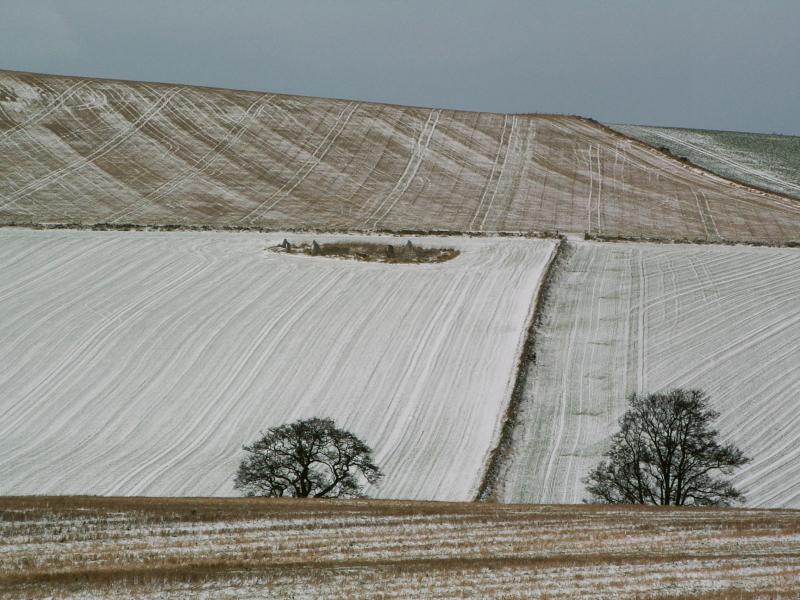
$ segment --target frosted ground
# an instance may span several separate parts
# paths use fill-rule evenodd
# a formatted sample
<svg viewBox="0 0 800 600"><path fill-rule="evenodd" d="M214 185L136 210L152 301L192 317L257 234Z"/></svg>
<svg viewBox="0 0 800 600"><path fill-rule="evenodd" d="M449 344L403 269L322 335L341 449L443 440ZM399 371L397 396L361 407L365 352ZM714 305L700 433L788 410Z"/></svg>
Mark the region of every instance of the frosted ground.
<svg viewBox="0 0 800 600"><path fill-rule="evenodd" d="M630 125L613 125L613 129L657 147L666 146L673 154L686 157L694 163L723 176L777 192L800 198L800 137L772 134L686 129Z"/></svg>
<svg viewBox="0 0 800 600"><path fill-rule="evenodd" d="M73 498L29 497L0 499L0 598L259 598L471 598L610 599L623 600L692 598L696 600L796 598L800 579L800 512L773 510L685 510L644 507L502 505L493 503L440 503L376 501L137 498Z"/></svg>
<svg viewBox="0 0 800 600"><path fill-rule="evenodd" d="M506 407L532 302L554 242L519 239L414 238L418 244L456 246L462 254L449 262L429 265L386 265L267 252L264 247L281 241L283 234L181 233L0 230L0 482L0 494L230 495L242 445L262 429L301 417L330 416L371 444L386 475L378 497L471 500Z"/></svg>
<svg viewBox="0 0 800 600"><path fill-rule="evenodd" d="M78 78L0 71L0 223L177 224L295 229L371 230L562 232L654 238L785 242L800 240L800 201L743 187L670 158L645 145L580 117L467 112L177 85Z"/></svg>
<svg viewBox="0 0 800 600"><path fill-rule="evenodd" d="M747 492L748 505L775 507L800 507L800 276L800 250L712 246L588 243L571 243L571 255L559 271L541 329L536 334L538 361L530 372L522 414L514 437L515 451L500 498L516 502L580 502L585 495L581 480L598 460L625 407L624 397L632 391L650 391L673 386L692 386L706 390L722 416L717 424L724 439L731 439L754 460L739 471L734 482Z"/></svg>

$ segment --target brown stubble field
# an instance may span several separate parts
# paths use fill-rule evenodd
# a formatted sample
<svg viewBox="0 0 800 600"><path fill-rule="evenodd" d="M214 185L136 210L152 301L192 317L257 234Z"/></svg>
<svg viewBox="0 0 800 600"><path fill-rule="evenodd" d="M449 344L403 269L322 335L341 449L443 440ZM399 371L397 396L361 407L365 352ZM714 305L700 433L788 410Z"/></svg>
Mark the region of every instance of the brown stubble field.
<svg viewBox="0 0 800 600"><path fill-rule="evenodd" d="M169 225L286 229L493 232L568 232L613 237L783 243L800 240L800 202L729 182L582 118L550 115L510 115L443 110L197 87L61 77L0 70L0 224Z"/></svg>
<svg viewBox="0 0 800 600"><path fill-rule="evenodd" d="M0 497L0 588L2 597L141 597L174 598L202 592L212 597L395 597L418 598L435 594L441 597L638 598L794 598L800 590L800 511L776 510L669 509L578 505L503 505L491 503L440 503L397 501L340 501L180 498Z"/></svg>

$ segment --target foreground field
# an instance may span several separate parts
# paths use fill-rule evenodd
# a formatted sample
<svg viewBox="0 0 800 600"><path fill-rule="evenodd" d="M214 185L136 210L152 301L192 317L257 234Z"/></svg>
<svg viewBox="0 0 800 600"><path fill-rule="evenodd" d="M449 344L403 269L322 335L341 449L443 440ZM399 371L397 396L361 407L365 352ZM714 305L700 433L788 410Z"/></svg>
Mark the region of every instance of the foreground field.
<svg viewBox="0 0 800 600"><path fill-rule="evenodd" d="M728 178L791 196L800 197L800 137L772 134L761 134L738 132L682 129L631 125L612 125L616 130L657 147L668 147L673 154L685 157L696 164Z"/></svg>
<svg viewBox="0 0 800 600"><path fill-rule="evenodd" d="M225 499L63 498L0 498L0 597L179 598L202 593L203 597L346 598L498 597L555 598L678 598L715 599L796 598L800 588L800 515L797 511L735 510L666 510L623 507L419 503L391 501L356 502Z"/></svg>
<svg viewBox="0 0 800 600"><path fill-rule="evenodd" d="M340 230L555 231L617 236L783 242L800 240L800 202L752 190L688 166L588 120L574 117L459 112L196 87L85 79L0 71L0 223L70 222L124 224L167 224Z"/></svg>
<svg viewBox="0 0 800 600"><path fill-rule="evenodd" d="M418 245L456 247L462 254L447 262L435 264L382 264L267 252L284 237L253 234L38 231L0 229L0 494L82 493L130 495L230 495L242 444L253 439L259 430L301 417L331 417L369 443L387 477L374 495L425 499L471 499L498 432L534 297L554 242L520 239L413 238ZM307 238L289 236L295 244Z"/></svg>
<svg viewBox="0 0 800 600"><path fill-rule="evenodd" d="M625 408L625 396L632 391L652 391L673 386L698 387L707 391L722 416L717 424L721 434L743 448L753 461L738 472L735 483L746 491L750 506L800 507L800 306L800 251L791 249L600 243L572 243L570 256L558 273L542 326L536 334L538 363L530 370L511 463L500 498L520 502L579 502L585 495L581 480L598 461Z"/></svg>

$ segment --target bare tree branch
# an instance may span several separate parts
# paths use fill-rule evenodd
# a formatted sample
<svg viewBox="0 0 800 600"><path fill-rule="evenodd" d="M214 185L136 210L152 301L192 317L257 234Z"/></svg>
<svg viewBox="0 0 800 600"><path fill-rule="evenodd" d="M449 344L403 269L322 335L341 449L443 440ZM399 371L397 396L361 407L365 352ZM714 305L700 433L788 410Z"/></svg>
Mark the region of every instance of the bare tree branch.
<svg viewBox="0 0 800 600"><path fill-rule="evenodd" d="M364 483L377 484L384 475L372 459L372 449L351 433L336 427L332 419L311 418L271 428L252 444L243 447L247 455L240 464L235 480L235 487L247 495L257 496L336 497L363 497Z"/></svg>
<svg viewBox="0 0 800 600"><path fill-rule="evenodd" d="M612 437L610 449L605 453L605 459L584 480L592 502L674 505L727 505L745 500L743 494L728 481L719 479L718 475L731 475L735 469L750 461L742 451L732 444L720 445L717 440L718 432L710 426L720 415L709 407L707 396L700 390L675 389L647 395L632 394L629 398L629 409L620 420L620 430Z"/></svg>

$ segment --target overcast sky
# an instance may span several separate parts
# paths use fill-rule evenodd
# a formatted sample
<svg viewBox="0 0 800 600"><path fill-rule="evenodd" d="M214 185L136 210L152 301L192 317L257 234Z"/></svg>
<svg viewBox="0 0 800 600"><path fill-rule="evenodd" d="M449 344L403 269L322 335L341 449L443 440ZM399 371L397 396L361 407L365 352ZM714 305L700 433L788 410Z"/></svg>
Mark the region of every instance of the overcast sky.
<svg viewBox="0 0 800 600"><path fill-rule="evenodd" d="M800 0L482 0L169 0L0 0L0 68L55 73L197 84L431 106L506 112L555 112L592 116L600 121L800 134Z"/></svg>

